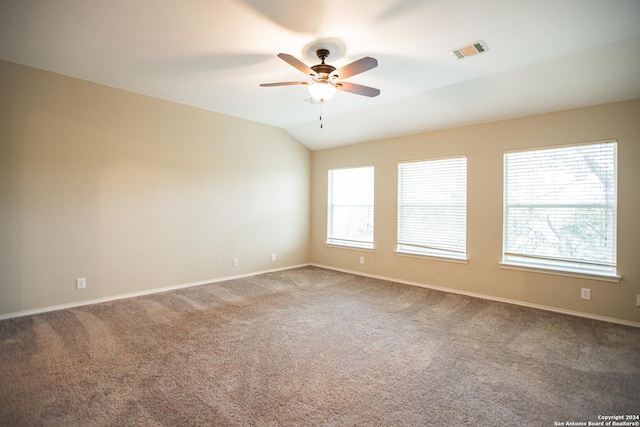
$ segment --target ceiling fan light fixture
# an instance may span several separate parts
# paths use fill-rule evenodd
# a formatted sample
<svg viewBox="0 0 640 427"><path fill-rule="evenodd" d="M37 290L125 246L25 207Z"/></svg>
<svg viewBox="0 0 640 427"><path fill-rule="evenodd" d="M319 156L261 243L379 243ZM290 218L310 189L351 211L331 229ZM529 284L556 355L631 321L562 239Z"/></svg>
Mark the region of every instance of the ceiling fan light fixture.
<svg viewBox="0 0 640 427"><path fill-rule="evenodd" d="M313 84L309 85L308 90L311 96L315 99L321 102L325 102L333 98L336 92L336 88L327 80L316 80Z"/></svg>

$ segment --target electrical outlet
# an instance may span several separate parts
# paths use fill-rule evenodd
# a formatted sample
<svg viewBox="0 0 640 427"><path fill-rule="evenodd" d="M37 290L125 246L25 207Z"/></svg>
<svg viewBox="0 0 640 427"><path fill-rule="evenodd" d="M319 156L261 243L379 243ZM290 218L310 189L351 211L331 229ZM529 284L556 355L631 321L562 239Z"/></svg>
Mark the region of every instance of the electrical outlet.
<svg viewBox="0 0 640 427"><path fill-rule="evenodd" d="M276 253L272 253L271 259L272 261L276 261Z"/></svg>
<svg viewBox="0 0 640 427"><path fill-rule="evenodd" d="M86 287L86 278L78 278L77 277L76 282L77 289L85 289Z"/></svg>
<svg viewBox="0 0 640 427"><path fill-rule="evenodd" d="M234 268L236 265L237 267L239 262L238 258L234 258L233 260L233 264Z"/></svg>
<svg viewBox="0 0 640 427"><path fill-rule="evenodd" d="M361 256L359 260L360 264L365 264L365 257Z"/></svg>
<svg viewBox="0 0 640 427"><path fill-rule="evenodd" d="M581 288L581 298L585 300L590 300L590 288Z"/></svg>
<svg viewBox="0 0 640 427"><path fill-rule="evenodd" d="M636 307L640 307L640 294L637 294L636 305Z"/></svg>

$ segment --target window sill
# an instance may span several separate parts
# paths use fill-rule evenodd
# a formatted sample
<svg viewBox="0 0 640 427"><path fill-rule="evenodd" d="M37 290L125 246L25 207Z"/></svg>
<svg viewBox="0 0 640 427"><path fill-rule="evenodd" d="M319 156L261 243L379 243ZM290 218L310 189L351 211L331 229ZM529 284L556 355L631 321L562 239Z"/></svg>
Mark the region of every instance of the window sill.
<svg viewBox="0 0 640 427"><path fill-rule="evenodd" d="M618 275L613 275L590 273L584 273L573 271L530 266L513 263L504 262L500 262L500 268L511 270L516 270L532 272L555 275L580 278L618 283L620 282L622 277Z"/></svg>
<svg viewBox="0 0 640 427"><path fill-rule="evenodd" d="M375 250L374 246L353 244L331 242L327 241L329 242L325 242L325 246L346 249L350 249L363 251L370 252L374 252Z"/></svg>
<svg viewBox="0 0 640 427"><path fill-rule="evenodd" d="M395 250L394 253L398 256L417 258L426 259L449 262L464 264L468 264L468 258L459 258L431 255L402 251Z"/></svg>

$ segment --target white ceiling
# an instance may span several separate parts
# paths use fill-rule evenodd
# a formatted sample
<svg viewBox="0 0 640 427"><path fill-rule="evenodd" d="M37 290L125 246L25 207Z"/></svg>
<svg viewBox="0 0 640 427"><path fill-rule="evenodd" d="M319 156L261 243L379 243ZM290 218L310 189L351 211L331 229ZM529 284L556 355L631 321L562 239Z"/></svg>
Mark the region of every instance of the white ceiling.
<svg viewBox="0 0 640 427"><path fill-rule="evenodd" d="M472 124L640 97L640 0L317 0L313 1L291 0L1 0L0 5L0 58L82 79L284 128L312 150L450 127ZM379 67L346 80L381 89L381 96L371 98L340 92L324 106L324 129L319 129L318 106L309 104L306 86L258 87L260 83L307 79L303 74L275 56L284 51L312 66L320 61L305 56L305 46L321 38L335 38L345 44L345 55L326 61L338 68L366 55L379 59ZM458 60L448 51L483 39L489 47L486 53Z"/></svg>

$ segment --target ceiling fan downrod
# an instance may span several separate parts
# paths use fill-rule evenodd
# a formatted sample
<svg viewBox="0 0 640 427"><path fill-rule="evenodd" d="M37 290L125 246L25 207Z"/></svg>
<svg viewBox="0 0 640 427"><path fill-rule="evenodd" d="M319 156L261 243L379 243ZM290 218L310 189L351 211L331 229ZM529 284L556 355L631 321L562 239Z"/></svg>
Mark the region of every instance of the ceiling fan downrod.
<svg viewBox="0 0 640 427"><path fill-rule="evenodd" d="M322 79L327 79L330 74L336 70L336 68L330 65L325 64L325 60L330 56L330 51L327 49L318 49L316 52L318 58L321 60L321 64L316 65L311 67ZM320 124L320 129L323 129L323 108L324 100L320 100L319 108L320 110L319 118Z"/></svg>

